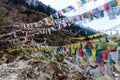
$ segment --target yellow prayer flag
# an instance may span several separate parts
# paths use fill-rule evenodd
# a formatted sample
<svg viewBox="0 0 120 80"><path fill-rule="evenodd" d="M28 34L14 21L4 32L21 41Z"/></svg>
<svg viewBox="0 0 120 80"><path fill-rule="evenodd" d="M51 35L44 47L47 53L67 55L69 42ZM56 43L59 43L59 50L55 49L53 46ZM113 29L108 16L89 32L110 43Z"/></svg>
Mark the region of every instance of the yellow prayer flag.
<svg viewBox="0 0 120 80"><path fill-rule="evenodd" d="M96 63L96 56L92 56L92 63Z"/></svg>
<svg viewBox="0 0 120 80"><path fill-rule="evenodd" d="M73 46L74 49L78 48L77 47L77 43L74 43Z"/></svg>
<svg viewBox="0 0 120 80"><path fill-rule="evenodd" d="M114 63L114 66L119 73L120 71L120 66L117 62L115 65Z"/></svg>
<svg viewBox="0 0 120 80"><path fill-rule="evenodd" d="M71 54L73 55L75 53L75 49L73 44L71 44Z"/></svg>
<svg viewBox="0 0 120 80"><path fill-rule="evenodd" d="M102 43L103 42L106 42L106 38L104 37L100 39Z"/></svg>
<svg viewBox="0 0 120 80"><path fill-rule="evenodd" d="M94 39L93 42L95 43L99 42L99 39Z"/></svg>
<svg viewBox="0 0 120 80"><path fill-rule="evenodd" d="M92 50L92 56L95 57L96 55L96 49L94 47Z"/></svg>
<svg viewBox="0 0 120 80"><path fill-rule="evenodd" d="M82 57L80 57L80 61L83 65L84 63L84 58Z"/></svg>
<svg viewBox="0 0 120 80"><path fill-rule="evenodd" d="M72 11L67 7L64 9L68 12Z"/></svg>
<svg viewBox="0 0 120 80"><path fill-rule="evenodd" d="M120 6L120 0L117 0L117 6Z"/></svg>
<svg viewBox="0 0 120 80"><path fill-rule="evenodd" d="M90 38L92 39L93 37L93 35L87 37Z"/></svg>
<svg viewBox="0 0 120 80"><path fill-rule="evenodd" d="M77 48L81 48L80 42L76 44L77 46Z"/></svg>
<svg viewBox="0 0 120 80"><path fill-rule="evenodd" d="M92 2L92 0L87 0L87 2Z"/></svg>
<svg viewBox="0 0 120 80"><path fill-rule="evenodd" d="M52 20L53 22L54 17L53 19L53 15L50 15L50 20Z"/></svg>

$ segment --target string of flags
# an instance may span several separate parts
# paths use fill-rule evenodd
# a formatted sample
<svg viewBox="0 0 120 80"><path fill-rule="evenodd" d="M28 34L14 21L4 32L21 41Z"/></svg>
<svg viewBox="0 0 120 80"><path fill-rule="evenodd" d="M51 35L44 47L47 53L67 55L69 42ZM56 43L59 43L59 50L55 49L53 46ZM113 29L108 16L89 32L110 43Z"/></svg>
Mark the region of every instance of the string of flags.
<svg viewBox="0 0 120 80"><path fill-rule="evenodd" d="M27 31L29 30L26 31L22 30L16 30L14 31L0 36L0 38L7 36L11 36L12 35L16 38L17 37L18 38L20 37L16 34L21 32L22 33L28 33L22 38L29 38L29 35L33 36L35 35L33 34L49 34L50 35L52 31L56 31L61 29L61 28L65 27L67 27L63 25L62 27L60 28L55 29L57 28L53 27L52 27L45 29L45 28L41 30L42 29L31 30ZM102 36L103 35L108 31L115 30L116 28L120 28L120 25L116 25L118 26L115 26L111 28L98 33L92 35L86 36L91 39L92 39L96 37ZM86 38L87 37L82 37L78 38L72 37L66 35L64 36L68 37L72 39L81 40L85 40ZM78 24L76 22L75 21L74 25ZM66 26L68 27L70 27L70 26ZM31 35L31 34L32 34L33 35Z"/></svg>
<svg viewBox="0 0 120 80"><path fill-rule="evenodd" d="M15 50L14 48L10 49L11 48L4 50L7 51L24 51L20 54L23 56L29 56L27 57L37 60L41 60L44 56L44 59L47 59L60 60L67 56L68 57L74 57L77 63L80 63L84 65L84 64L88 63L93 66L97 63L98 64L104 66L102 65L106 65L103 63L109 63L111 65L116 62L117 64L120 63L120 38L119 40L117 36L116 39L118 40L113 40L109 42L107 42L107 37L103 37L105 38L101 38L88 41L79 42L66 45L60 46L52 46L40 45L40 44L33 41L31 41L31 43L25 45L29 45L30 48L21 48L21 46L18 50L17 47ZM61 29L65 27L70 27L71 23L72 24L76 25L77 24L76 15L75 18L62 18L64 19L55 23L54 22L55 26L51 27L45 28L38 23L34 24L27 24L17 25L19 26L19 30L16 30L12 32L2 35L0 35L0 38L7 36L12 35L16 38L11 40L8 39L9 42L11 43L17 40L17 36L18 38L17 33L22 32L27 34L23 37L21 38L27 38L32 36L33 38L34 34L48 34L50 35L52 31L56 31ZM112 28L99 33L88 36L87 37L92 39L94 37L101 36L99 35L104 35L104 32L108 31L117 27L119 26L116 26ZM77 38L69 37L73 39L77 39L84 40L85 38L86 37L78 38ZM118 71L120 71L119 66L120 65L114 65ZM28 53L29 51L34 52L39 52L38 54L34 53L32 54ZM39 51L43 52L44 53L42 57L40 55L42 54ZM83 15L82 17L82 20L86 19ZM82 1L92 1L90 0L80 0ZM22 46L22 42L21 45L17 43L17 45ZM0 40L0 44L1 44L5 45L3 44ZM44 22L40 21L40 22L44 24ZM0 51L0 52L4 52L5 51ZM47 25L50 23L46 23ZM49 19L46 20L50 21ZM86 2L84 2L85 5ZM112 19L114 19L113 16ZM108 8L107 10L109 11ZM95 17L97 16L96 14ZM33 35L28 35L31 34ZM117 1L119 0L115 0ZM119 7L118 9L120 9ZM113 11L113 8L112 9Z"/></svg>
<svg viewBox="0 0 120 80"><path fill-rule="evenodd" d="M113 65L117 70L118 71L120 72L120 65L119 67L120 59L120 40L111 42L107 42L105 37L103 38L98 39L98 41L94 40L86 42L87 41L83 42L80 42L67 45L61 46L48 46L40 45L36 43L32 43L32 47L33 45L34 47L27 48L23 48L24 51L19 54L22 56L24 56L31 59L36 60L48 60L61 61L67 58L68 59L70 58L75 59L76 62L81 64L82 65L86 65L86 64L91 66L93 67L97 65L98 67L97 72L92 72L93 75L93 73L97 75L96 76L100 75L98 74L100 70L101 75L102 74L107 70L109 72L112 70L108 68L110 67L108 67L101 71L101 69L98 69L105 66L106 64L103 63L107 63L107 66L112 66L113 63ZM21 50L21 48L17 49L7 49L7 51L12 52ZM38 53L34 53L30 54L29 52L40 52ZM85 74L89 71L85 71L84 74ZM22 46L22 42L21 45L19 44L17 45L21 46ZM40 53L41 50L44 54Z"/></svg>
<svg viewBox="0 0 120 80"><path fill-rule="evenodd" d="M109 8L111 8L117 6L119 6L119 1L113 0L97 8L83 14L77 16L71 17L74 18L78 17L81 21L86 22L85 20L89 21L93 20L93 17L97 18L104 17L104 13L103 12L104 10L108 10L108 15L113 15L114 12L114 15L119 15L120 13L120 12L119 8L113 8L113 10ZM36 27L42 28L46 26L56 25L58 22L62 22L61 19L58 19L63 16L63 13L70 12L70 11L75 9L74 6L71 5L65 8L60 11L59 11L54 14L47 17L43 19L38 21L39 22L31 23L20 24L19 27L22 26L27 26L35 28L33 27L37 28ZM81 2L87 2L85 0ZM16 26L18 26L17 24Z"/></svg>
<svg viewBox="0 0 120 80"><path fill-rule="evenodd" d="M29 50L41 51L45 51L45 55L46 53L50 56L51 54L53 58L54 55L54 58L61 58L60 54L61 55L66 55L71 56L75 55L76 61L81 63L84 64L85 62L96 63L101 64L103 60L104 61L108 61L108 63L113 64L111 63L118 61L116 60L120 60L120 52L118 53L117 51L117 47L120 47L120 41L118 38L116 42L116 40L113 40L113 42L107 42L107 40L105 36L104 38L96 39L88 41L74 43L66 45L60 46L51 46L39 45L38 43L34 43L34 41L32 45L37 47L28 48L24 48L26 51ZM9 50L11 51L15 51L20 49L8 49L9 52ZM32 56L30 57L34 57L36 56ZM38 57L37 55L36 57ZM119 56L116 56L117 55Z"/></svg>
<svg viewBox="0 0 120 80"><path fill-rule="evenodd" d="M18 26L22 28L24 27L25 28L44 28L44 26L52 26L61 25L62 23L71 21L72 18L72 21L76 22L77 21L81 22L80 21L82 22L80 23L86 23L91 21L95 19L94 18L98 19L104 17L104 11L107 11L107 13L109 17L110 20L115 19L117 18L115 17L120 15L120 8L118 7L113 6L115 7L111 6L113 5L110 6L110 4L111 2L105 4L104 5L92 10L92 11L87 12L83 14L75 16L63 18L61 19L59 19L59 17L56 17L57 19L54 20L52 14L49 19L49 17L45 18L42 22L41 20L38 22L30 24L22 24ZM62 14L59 10L58 12L62 17ZM56 13L55 13L54 16L58 14ZM67 6L70 7L72 6ZM115 5L117 6L117 4ZM71 9L72 11L72 8Z"/></svg>
<svg viewBox="0 0 120 80"><path fill-rule="evenodd" d="M59 12L52 15L48 16L50 17L44 18L44 19L34 23L24 24L16 25L14 26L19 28L20 29L6 34L0 35L0 38L3 38L1 37L12 35L13 33L15 34L17 32L21 32L28 31L28 34L32 32L32 33L43 34L49 34L50 36L51 32L59 30L65 27L70 27L71 24L78 24L77 22L79 21L84 22L93 20L93 18L97 18L104 17L104 13L102 12L105 10L109 12L107 13L111 16L108 18L113 19L115 19L115 15L117 15L117 17L120 13L120 8L118 7L114 7L117 6L118 6L120 2L119 0L113 0L105 4L104 5L97 8L89 12L76 16L68 17L59 19L59 16L63 16L62 15L61 11L57 11ZM70 9L70 10L75 9L71 6L66 7ZM51 26L47 28L44 27L45 25L47 26ZM54 21L54 18L58 18L56 19ZM111 5L114 4L114 6ZM114 18L113 16L114 14Z"/></svg>

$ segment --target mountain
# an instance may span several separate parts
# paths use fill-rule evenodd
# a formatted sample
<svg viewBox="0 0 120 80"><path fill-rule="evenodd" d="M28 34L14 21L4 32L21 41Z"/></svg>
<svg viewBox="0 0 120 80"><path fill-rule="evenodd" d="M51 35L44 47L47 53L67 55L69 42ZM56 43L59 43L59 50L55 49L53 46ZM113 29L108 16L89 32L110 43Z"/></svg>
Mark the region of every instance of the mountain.
<svg viewBox="0 0 120 80"><path fill-rule="evenodd" d="M56 12L56 10L52 8L48 5L46 5L41 2L37 0L9 0L9 2L12 2L14 4L21 4L25 6L30 9L34 9L35 10L40 11L48 15L48 17L51 13L52 14Z"/></svg>
<svg viewBox="0 0 120 80"><path fill-rule="evenodd" d="M48 13L44 13L46 12L50 12L50 10L55 10L52 8L49 7L51 6L46 6L46 5L36 0L0 0L0 14L1 12L0 19L0 34L5 34L10 32L14 29L11 28L13 24L25 23L29 23L38 21L48 16ZM45 39L42 38L47 38L47 44L52 45L62 45L69 44L77 42L76 40L70 39L70 38L65 36L66 34L72 37L83 37L81 36L85 37L89 35L97 33L96 31L89 28L90 29L83 27L85 26L75 26L71 25L71 26L68 30L67 28L65 29L59 30L61 31L54 32L50 35L35 35L34 38L37 42L41 42ZM46 11L45 9L49 9L48 8L50 9ZM6 39L5 37L4 39Z"/></svg>

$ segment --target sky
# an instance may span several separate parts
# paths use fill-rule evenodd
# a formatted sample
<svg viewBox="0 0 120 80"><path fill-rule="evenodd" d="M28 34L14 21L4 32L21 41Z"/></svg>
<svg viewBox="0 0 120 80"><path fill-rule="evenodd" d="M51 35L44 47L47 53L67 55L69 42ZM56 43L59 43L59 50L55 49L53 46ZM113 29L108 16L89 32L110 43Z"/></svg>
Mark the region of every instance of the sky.
<svg viewBox="0 0 120 80"><path fill-rule="evenodd" d="M47 5L49 5L57 10L61 10L70 5L74 5L76 7L76 11L72 11L68 13L67 13L63 15L70 17L68 16L73 16L82 14L86 12L102 5L106 3L107 2L112 1L110 0L99 0L95 3L91 2L92 3L88 3L84 5L80 8L77 8L76 4L73 2L76 0L38 0L40 1ZM82 25L85 25L83 26L90 27L99 31L105 30L115 26L119 24L120 22L120 16L117 17L117 19L109 20L108 16L106 15L104 18L100 19L93 20L92 22L86 23ZM119 32L120 34L120 30L119 28Z"/></svg>
<svg viewBox="0 0 120 80"><path fill-rule="evenodd" d="M47 5L49 5L57 10L60 10L70 5L71 0L38 0L40 1Z"/></svg>

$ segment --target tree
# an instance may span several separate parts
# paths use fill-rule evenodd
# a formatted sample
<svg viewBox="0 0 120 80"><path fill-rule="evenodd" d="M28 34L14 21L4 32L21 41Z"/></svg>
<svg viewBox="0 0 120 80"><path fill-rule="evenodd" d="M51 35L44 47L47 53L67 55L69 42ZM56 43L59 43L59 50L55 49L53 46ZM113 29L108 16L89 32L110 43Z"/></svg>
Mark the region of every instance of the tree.
<svg viewBox="0 0 120 80"><path fill-rule="evenodd" d="M25 0L8 0L11 2L15 4L25 4L26 3Z"/></svg>

